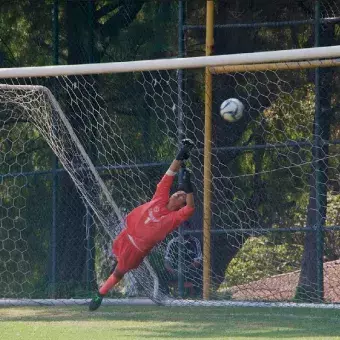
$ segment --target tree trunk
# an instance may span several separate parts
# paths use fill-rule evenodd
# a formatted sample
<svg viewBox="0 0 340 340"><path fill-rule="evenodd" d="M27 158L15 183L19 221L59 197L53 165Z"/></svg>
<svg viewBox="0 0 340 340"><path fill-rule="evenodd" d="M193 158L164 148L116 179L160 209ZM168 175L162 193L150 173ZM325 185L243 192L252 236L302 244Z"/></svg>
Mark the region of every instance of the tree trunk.
<svg viewBox="0 0 340 340"><path fill-rule="evenodd" d="M317 249L318 235L316 229L306 233L304 244L304 250L302 258L301 269L296 295L296 299L309 302L319 300L321 292L318 292L317 272L318 264ZM316 199L316 183L315 162L313 162L312 173L310 177L310 193L307 214L307 218L306 227L314 227L317 223L317 214L321 214L321 226L324 226L327 210L327 192L328 150L328 145L323 145L320 150L318 157L322 159L319 164L320 176L318 180L320 181L320 210L317 212ZM331 68L320 68L320 117L319 121L320 127L320 137L324 140L329 140L330 136L330 123L332 112L331 107L331 103L333 83L333 74L334 70ZM321 29L320 36L320 40L321 46L328 46L334 44L334 37L335 33L333 24L324 24ZM317 157L315 147L313 153L313 158Z"/></svg>
<svg viewBox="0 0 340 340"><path fill-rule="evenodd" d="M61 297L67 297L74 296L75 289L86 290L85 274L86 264L86 230L85 221L86 209L80 194L72 180L68 174L64 174L60 176L59 189L60 196L58 210L58 228L57 232L58 236L57 251L57 294ZM68 48L68 64L78 64L88 62L88 55L86 52L86 35L88 32L88 19L86 9L83 2L73 1L66 1L66 29ZM65 109L67 117L77 134L81 133L82 128L80 120L76 117L80 116L71 105ZM79 96L82 94L74 92L73 96Z"/></svg>

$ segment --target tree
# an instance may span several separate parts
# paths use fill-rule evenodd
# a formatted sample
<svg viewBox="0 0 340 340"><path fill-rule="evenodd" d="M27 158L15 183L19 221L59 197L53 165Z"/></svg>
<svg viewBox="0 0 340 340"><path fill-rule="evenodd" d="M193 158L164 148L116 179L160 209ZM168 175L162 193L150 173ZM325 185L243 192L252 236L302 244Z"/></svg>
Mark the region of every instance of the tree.
<svg viewBox="0 0 340 340"><path fill-rule="evenodd" d="M162 55L167 50L162 43L163 32L159 31L157 26L170 24L166 19L172 4L146 1L102 1L93 2L73 1L60 1L60 62L71 64L112 60L112 56L117 50L121 50L121 55L114 58L123 59L131 59L146 52L150 55L154 54ZM13 27L13 31L2 37L2 52L5 65L23 66L27 65L51 64L52 58L52 29L50 12L53 2L36 3L29 1L22 1L18 7L13 3L5 3L2 19L3 28ZM58 296L73 295L75 289L85 288L84 275L86 264L86 252L85 245L86 233L84 225L85 206L73 182L67 174L63 173L59 177L59 195L57 221L58 226L57 257L59 289ZM86 132L85 125L95 127L95 122L89 121L95 116L87 116L81 112L74 103L62 106L73 127L81 140L86 140ZM103 86L97 78L97 88L91 88L92 94L88 97L95 99L100 87L109 93L127 93L132 90L127 82L125 89L120 87L125 82L117 82L113 90L109 85ZM121 105L122 126L127 124L131 111L129 105ZM137 107L143 105L140 101L132 113L141 115L144 110ZM145 123L145 129L150 129L149 125L153 126L153 120ZM91 143L85 143L85 147L91 154ZM132 145L138 145L135 140L135 136L131 134ZM154 39L158 39L158 46L149 42ZM80 98L83 94L75 91L74 96ZM108 114L114 115L120 112L115 109ZM40 259L41 263L45 262L46 252ZM62 96L61 92L54 91L56 97ZM36 16L30 16L32 10L38 12ZM122 98L118 97L114 104L121 102ZM46 145L42 145L41 150L46 149ZM140 146L140 150L150 149ZM63 289L63 285L67 286L67 291ZM126 128L126 135L131 132ZM145 143L149 143L149 139L145 139ZM43 272L37 275L43 277ZM5 120L8 128L9 121ZM97 156L92 153L93 159ZM49 237L47 232L44 237ZM138 95L143 96L142 91Z"/></svg>
<svg viewBox="0 0 340 340"><path fill-rule="evenodd" d="M327 214L327 194L328 166L329 144L313 147L313 156L314 160L310 177L310 190L306 227L324 227ZM302 263L302 268L297 289L296 296L297 300L310 301L318 301L323 293L318 291L318 286L317 267L323 259L318 258L317 250L318 246L318 242L324 242L324 240L319 238L317 229L306 233ZM334 70L325 68L315 71L319 72L320 82L317 86L320 86L320 112L315 114L320 118L314 123L319 125L318 129L319 133L314 130L316 143L320 143L319 140L327 141L330 140L330 126L333 112L331 102L333 94L334 84ZM323 24L320 30L320 40L321 46L329 46L334 44L335 32L335 26L332 24ZM317 181L320 181L318 196L316 191ZM317 199L320 199L320 209L317 208ZM321 225L319 225L317 215L320 215L319 218ZM320 172L319 176L316 174Z"/></svg>

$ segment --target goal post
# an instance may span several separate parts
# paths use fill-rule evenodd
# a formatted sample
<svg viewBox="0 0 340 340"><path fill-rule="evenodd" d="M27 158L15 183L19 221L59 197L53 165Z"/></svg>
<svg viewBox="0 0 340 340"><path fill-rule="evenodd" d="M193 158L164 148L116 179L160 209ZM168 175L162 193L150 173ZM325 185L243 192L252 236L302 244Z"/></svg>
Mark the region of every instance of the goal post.
<svg viewBox="0 0 340 340"><path fill-rule="evenodd" d="M133 61L95 64L66 65L44 66L38 67L0 68L0 78L17 78L40 77L51 77L77 75L84 75L118 73L124 73L150 71L154 71L184 69L194 69L208 67L213 67L231 65L246 65L268 63L311 60L319 60L332 58L337 59L340 53L340 46L331 46L327 47L319 47L291 50L283 50L263 52L244 53L240 54L209 56L185 58L160 59L152 60Z"/></svg>
<svg viewBox="0 0 340 340"><path fill-rule="evenodd" d="M203 270L203 299L209 300L210 294L211 277L210 273L211 267L211 187L212 183L211 174L211 152L212 144L211 146L212 134L212 100L213 102L212 76L210 69L206 66L205 73L205 100L204 113L205 117L204 126L205 130L204 135L204 186L203 193L204 191L203 214L203 251L204 255ZM213 53L214 37L214 1L207 1L206 29L206 56L209 57Z"/></svg>
<svg viewBox="0 0 340 340"><path fill-rule="evenodd" d="M45 290L39 291L42 283L36 278L42 276L47 249L35 258L31 237L42 237L46 245L50 238L38 228L47 221L35 219L30 193L48 198L49 184L37 181L42 188L35 188L35 180L43 173L48 175L49 149L58 157L63 167L59 172L67 171L84 203L92 209L95 232L92 253L97 285L103 281L109 270L112 238L121 230L124 214L151 198L156 185L176 152L178 140L178 102L177 69L183 69L187 84L183 97L183 126L185 133L196 145L189 166L193 170L197 208L190 227L182 229L187 243L175 250L168 248L170 241L178 236L176 231L156 247L142 266L133 272L130 282L138 287L137 294L168 305L203 304L202 298L217 304L216 300L255 301L293 301L296 287L304 287L306 294L314 294L305 287L315 287L313 268L305 263L308 250L312 255L310 262L316 261L310 247L314 244L315 181L313 174L315 163L315 147L319 147L318 160L323 177L324 230L330 259L335 259L339 236L337 177L340 169L337 130L337 89L340 46L232 55L102 64L17 68L0 70L0 173L0 283L0 298L10 302L20 298L41 300L50 297ZM61 211L57 262L61 261L59 279L72 281L72 276L64 275L67 268L81 276L84 263L81 256L70 261L65 254L88 236L83 225L66 227L67 218ZM332 86L332 92L324 94L322 105L328 115L323 127L327 127L328 135L320 134L321 145L314 145L314 107L313 82L308 70L317 67L329 70L327 86ZM218 110L221 102L230 97L238 97L245 105L246 109L241 121L230 124L222 120ZM330 260L324 263L325 274L330 281L325 301L338 302L334 297L337 264ZM180 296L174 278L164 265L166 253L174 268L183 268L185 296ZM195 243L190 244L190 237L198 240L203 249L203 255L196 267L191 266L189 253L179 254L190 246L195 253ZM211 212L210 247L203 236L204 209ZM213 96L205 89L204 70L212 76L211 87ZM114 293L124 295L127 286L120 285ZM75 298L60 289L58 298ZM208 125L211 121L211 135L203 132ZM204 159L210 158L211 166L204 168ZM34 208L43 216L43 207L39 205ZM203 112L205 107L212 115L211 119ZM211 184L203 186L209 175ZM32 258L41 265L32 266ZM40 230L35 236L34 227Z"/></svg>

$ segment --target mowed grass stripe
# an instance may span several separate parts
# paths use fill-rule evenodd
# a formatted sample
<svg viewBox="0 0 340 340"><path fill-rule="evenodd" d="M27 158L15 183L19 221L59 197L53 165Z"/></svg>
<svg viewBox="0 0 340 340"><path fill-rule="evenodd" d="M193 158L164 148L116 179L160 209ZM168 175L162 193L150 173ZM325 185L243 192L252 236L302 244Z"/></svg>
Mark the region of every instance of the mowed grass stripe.
<svg viewBox="0 0 340 340"><path fill-rule="evenodd" d="M46 307L0 308L0 339L4 340L15 339L31 340L35 339L67 340L146 339L224 339L240 339L296 339L331 340L340 339L340 310L276 308L204 307L184 307L132 306L101 307L97 312L89 313L85 305L76 307Z"/></svg>

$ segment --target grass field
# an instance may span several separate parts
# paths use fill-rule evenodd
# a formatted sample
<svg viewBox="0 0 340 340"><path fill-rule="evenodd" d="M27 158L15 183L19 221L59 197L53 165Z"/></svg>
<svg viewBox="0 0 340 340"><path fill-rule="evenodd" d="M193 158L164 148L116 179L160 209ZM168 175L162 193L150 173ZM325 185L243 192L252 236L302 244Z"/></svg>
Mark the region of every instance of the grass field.
<svg viewBox="0 0 340 340"><path fill-rule="evenodd" d="M76 306L78 307L34 307L0 308L0 340L22 339L29 340L80 340L153 339L163 340L176 339L235 339L239 340L248 339L311 339L315 340L340 339L340 310L269 308L249 308L211 307L191 308L147 306L115 306L101 307L97 312L89 313L86 307Z"/></svg>

